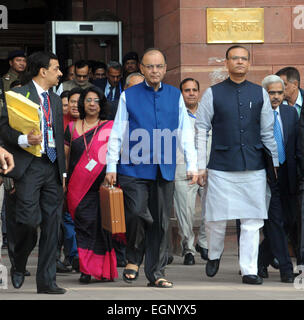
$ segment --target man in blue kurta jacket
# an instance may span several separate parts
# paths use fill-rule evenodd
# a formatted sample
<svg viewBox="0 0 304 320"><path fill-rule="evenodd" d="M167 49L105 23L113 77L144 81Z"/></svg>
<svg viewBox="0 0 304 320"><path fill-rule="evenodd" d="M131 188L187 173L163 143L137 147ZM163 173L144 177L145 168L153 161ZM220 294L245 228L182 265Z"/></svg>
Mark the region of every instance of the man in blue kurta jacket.
<svg viewBox="0 0 304 320"><path fill-rule="evenodd" d="M174 285L163 277L168 255L168 234L169 218L172 210L176 157L177 140L174 136L181 137L181 145L184 149L187 166L187 173L192 184L197 181L196 154L191 126L182 95L178 89L162 82L166 72L166 62L163 53L156 49L147 49L142 59L140 68L142 73L145 77L145 81L128 89L121 94L118 108L108 145L106 181L111 184L117 181L123 190L125 207L127 247L126 254L128 263L123 273L123 280L129 283L134 282L138 276L138 270L145 254L145 274L150 283L147 285L165 288L170 288Z"/></svg>

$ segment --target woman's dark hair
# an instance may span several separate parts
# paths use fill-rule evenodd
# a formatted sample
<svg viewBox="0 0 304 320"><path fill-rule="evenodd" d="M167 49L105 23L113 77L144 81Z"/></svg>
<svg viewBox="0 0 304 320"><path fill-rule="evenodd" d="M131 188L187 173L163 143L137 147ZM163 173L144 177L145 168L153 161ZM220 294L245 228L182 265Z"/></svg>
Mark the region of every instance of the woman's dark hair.
<svg viewBox="0 0 304 320"><path fill-rule="evenodd" d="M64 98L68 98L69 94L70 91L68 90L63 91L60 95L60 98L63 99Z"/></svg>
<svg viewBox="0 0 304 320"><path fill-rule="evenodd" d="M81 94L79 98L78 105L78 110L80 115L80 119L84 119L86 115L84 105L85 101L84 101L86 97L89 92L93 92L96 93L100 101L99 102L100 109L99 118L101 120L106 120L109 118L110 112L110 106L102 90L95 86L91 86L91 87L84 89Z"/></svg>

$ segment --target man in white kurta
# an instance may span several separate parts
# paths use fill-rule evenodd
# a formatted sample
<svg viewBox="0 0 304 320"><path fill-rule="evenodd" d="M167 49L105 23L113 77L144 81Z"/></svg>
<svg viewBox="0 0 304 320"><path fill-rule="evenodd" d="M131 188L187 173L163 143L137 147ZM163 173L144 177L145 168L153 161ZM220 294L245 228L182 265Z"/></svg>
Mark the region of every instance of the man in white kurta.
<svg viewBox="0 0 304 320"><path fill-rule="evenodd" d="M254 284L262 284L262 279L257 274L257 264L259 240L259 230L263 225L263 220L267 219L266 196L266 177L263 144L272 152L274 167L278 167L277 149L273 134L273 120L272 111L267 92L261 87L246 80L246 75L248 71L250 55L248 49L237 45L228 49L226 53L226 65L229 74L229 78L218 84L207 89L202 98L198 109L195 127L198 153L199 185L207 184L206 207L206 229L208 245L208 261L206 267L206 274L211 277L217 273L224 248L225 229L228 220L240 219L241 227L239 260L243 283ZM212 127L212 144L210 158L206 167L206 150L208 134ZM208 166L208 181L206 168Z"/></svg>
<svg viewBox="0 0 304 320"><path fill-rule="evenodd" d="M207 240L205 232L205 228L204 217L205 213L204 210L199 231L197 237L197 242L194 248L195 236L193 229L193 222L196 211L196 199L198 194L202 200L203 208L204 206L205 190L197 184L189 185L189 181L186 172L186 163L184 157L184 150L177 148L177 161L175 174L174 191L174 204L176 216L179 228L179 233L181 240L182 256L184 256L184 265L195 265L195 251L198 251L203 259L207 260L208 251L207 248ZM199 99L199 82L192 78L185 78L180 85L180 89L183 96L193 131L194 133L194 128ZM209 148L210 150L210 143L208 143Z"/></svg>

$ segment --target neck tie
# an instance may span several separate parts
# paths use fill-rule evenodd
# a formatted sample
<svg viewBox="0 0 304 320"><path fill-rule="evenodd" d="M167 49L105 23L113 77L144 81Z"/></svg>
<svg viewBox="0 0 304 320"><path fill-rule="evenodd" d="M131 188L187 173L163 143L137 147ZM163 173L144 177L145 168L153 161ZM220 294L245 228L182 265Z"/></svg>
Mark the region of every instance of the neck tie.
<svg viewBox="0 0 304 320"><path fill-rule="evenodd" d="M300 106L296 103L294 106L296 109L298 113L299 118L300 117L301 111L301 106Z"/></svg>
<svg viewBox="0 0 304 320"><path fill-rule="evenodd" d="M52 147L49 147L48 142L48 125L47 120L44 113L43 112L45 121L44 130L44 137L45 151L48 157L52 163L54 163L56 159L56 149ZM48 94L45 92L43 92L42 95L44 100L43 101L43 106L45 110L46 114L48 114L49 105L48 104ZM50 111L50 118L48 119L50 122L51 114L51 109Z"/></svg>
<svg viewBox="0 0 304 320"><path fill-rule="evenodd" d="M113 99L113 88L114 87L110 86L110 90L107 96L107 100L112 101Z"/></svg>
<svg viewBox="0 0 304 320"><path fill-rule="evenodd" d="M280 165L284 163L286 158L282 134L281 127L277 117L278 116L278 112L276 111L274 111L274 135L277 145L279 161Z"/></svg>

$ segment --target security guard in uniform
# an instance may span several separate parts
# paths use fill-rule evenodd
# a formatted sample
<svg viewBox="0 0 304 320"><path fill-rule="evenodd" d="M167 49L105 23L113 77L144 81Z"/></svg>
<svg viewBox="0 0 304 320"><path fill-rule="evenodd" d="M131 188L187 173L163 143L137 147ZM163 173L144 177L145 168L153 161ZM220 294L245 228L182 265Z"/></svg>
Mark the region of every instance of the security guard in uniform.
<svg viewBox="0 0 304 320"><path fill-rule="evenodd" d="M23 73L26 67L26 57L24 51L20 50L18 50L10 53L8 57L10 68L7 74L3 75L2 79L3 83L4 91L8 91L10 88L10 84L14 81L18 79L20 79L21 74Z"/></svg>

